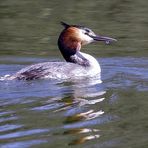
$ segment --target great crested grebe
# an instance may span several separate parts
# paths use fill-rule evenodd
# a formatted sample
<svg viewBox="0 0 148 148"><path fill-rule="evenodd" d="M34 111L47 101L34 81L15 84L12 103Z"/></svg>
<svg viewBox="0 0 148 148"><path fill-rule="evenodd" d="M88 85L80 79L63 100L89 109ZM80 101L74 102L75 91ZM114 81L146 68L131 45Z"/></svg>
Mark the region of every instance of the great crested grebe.
<svg viewBox="0 0 148 148"><path fill-rule="evenodd" d="M41 78L58 79L74 79L88 77L92 77L98 75L99 77L101 70L100 65L96 59L90 55L82 52L80 52L81 46L88 44L95 41L103 41L107 44L113 41L117 40L112 38L97 35L90 29L83 26L75 25L70 25L63 22L60 23L64 26L64 30L61 33L58 40L58 46L66 62L47 62L35 64L22 69L15 74L13 75L8 77L9 80L17 79L22 80L20 79L29 80Z"/></svg>

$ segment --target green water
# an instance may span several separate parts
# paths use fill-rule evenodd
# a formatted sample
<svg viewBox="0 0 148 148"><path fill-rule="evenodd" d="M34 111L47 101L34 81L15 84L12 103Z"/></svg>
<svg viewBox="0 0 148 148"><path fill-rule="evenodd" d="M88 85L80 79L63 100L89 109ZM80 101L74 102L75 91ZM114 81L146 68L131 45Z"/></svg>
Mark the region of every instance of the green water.
<svg viewBox="0 0 148 148"><path fill-rule="evenodd" d="M124 0L88 1L89 0L81 1L55 1L39 0L35 1L31 0L12 0L2 0L0 3L0 45L0 49L1 54L26 55L45 55L43 56L51 55L51 51L58 56L60 54L56 51L57 47L56 43L59 34L62 28L59 24L60 21L64 21L71 24L81 24L89 27L97 33L102 35L106 35L114 37L118 39L118 43L112 47L104 47L104 45L100 45L100 47L94 45L93 52L100 56L145 56L148 46L147 42L148 34L147 26L148 22L148 16L147 18L148 10L148 2L145 0L140 1L138 0L133 1L129 0Z"/></svg>
<svg viewBox="0 0 148 148"><path fill-rule="evenodd" d="M14 73L27 65L38 62L63 60L57 46L57 41L59 34L63 28L60 24L60 21L64 21L70 24L80 24L90 28L97 34L109 36L117 39L118 42L108 46L101 43L91 44L82 48L83 52L85 52L95 56L100 63L102 71L101 77L102 81L101 84L94 80L82 80L78 82L68 82L48 80L27 81L0 81L0 148L28 148L32 147L39 148L66 148L70 147L101 148L148 148L148 103L147 99L148 93L148 42L148 15L148 2L145 0L103 0L105 1L97 0L80 0L61 1L53 0L0 0L0 77L5 75Z"/></svg>

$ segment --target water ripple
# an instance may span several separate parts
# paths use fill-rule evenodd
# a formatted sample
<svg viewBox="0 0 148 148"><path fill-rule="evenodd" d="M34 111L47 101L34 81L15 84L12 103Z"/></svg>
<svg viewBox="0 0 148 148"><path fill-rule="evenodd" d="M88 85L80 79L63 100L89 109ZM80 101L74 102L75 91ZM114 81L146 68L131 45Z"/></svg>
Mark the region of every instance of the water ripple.
<svg viewBox="0 0 148 148"><path fill-rule="evenodd" d="M16 138L25 136L29 136L35 134L39 134L47 132L49 132L49 129L31 129L33 130L21 131L20 131L8 134L0 135L0 139L5 139Z"/></svg>
<svg viewBox="0 0 148 148"><path fill-rule="evenodd" d="M0 126L0 132L4 132L5 130L5 132L11 130L15 130L20 128L24 126L22 125L15 125L11 124L8 124Z"/></svg>
<svg viewBox="0 0 148 148"><path fill-rule="evenodd" d="M32 140L17 142L10 142L6 144L1 144L0 147L3 148L26 148L30 147L34 145L38 145L44 143L48 142L46 141L48 140L42 140L36 139L38 140Z"/></svg>
<svg viewBox="0 0 148 148"><path fill-rule="evenodd" d="M114 120L118 118L115 116L105 115L103 116L93 120L83 121L79 122L66 125L63 126L64 129L70 129L77 128L81 128L94 125L99 125L107 123L112 121L116 121Z"/></svg>

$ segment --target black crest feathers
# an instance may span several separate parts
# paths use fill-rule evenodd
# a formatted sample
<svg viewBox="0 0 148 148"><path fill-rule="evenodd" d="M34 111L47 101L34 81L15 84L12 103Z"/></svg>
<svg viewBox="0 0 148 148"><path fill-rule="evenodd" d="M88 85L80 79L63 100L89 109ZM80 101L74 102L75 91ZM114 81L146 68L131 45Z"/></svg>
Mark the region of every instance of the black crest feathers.
<svg viewBox="0 0 148 148"><path fill-rule="evenodd" d="M65 27L65 29L71 26L72 25L68 25L67 23L61 21L61 25Z"/></svg>

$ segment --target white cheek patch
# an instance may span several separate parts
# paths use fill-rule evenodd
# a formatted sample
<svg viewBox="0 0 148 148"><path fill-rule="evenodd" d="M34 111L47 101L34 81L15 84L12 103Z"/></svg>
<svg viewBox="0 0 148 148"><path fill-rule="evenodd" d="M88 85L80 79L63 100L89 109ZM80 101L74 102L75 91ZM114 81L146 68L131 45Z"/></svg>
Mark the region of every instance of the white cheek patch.
<svg viewBox="0 0 148 148"><path fill-rule="evenodd" d="M88 44L92 42L93 42L93 38L92 38L85 34L83 30L81 30L80 33L80 37L84 44Z"/></svg>

